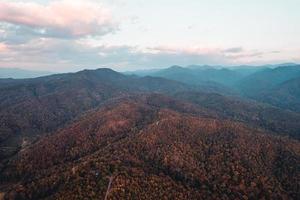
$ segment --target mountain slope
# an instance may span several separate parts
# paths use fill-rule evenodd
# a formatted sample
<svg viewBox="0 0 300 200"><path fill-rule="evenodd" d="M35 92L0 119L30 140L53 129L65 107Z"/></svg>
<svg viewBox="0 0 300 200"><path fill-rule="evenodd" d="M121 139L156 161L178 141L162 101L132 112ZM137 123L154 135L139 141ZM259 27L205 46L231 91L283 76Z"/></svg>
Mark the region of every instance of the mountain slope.
<svg viewBox="0 0 300 200"><path fill-rule="evenodd" d="M190 66L186 68L178 66L172 66L172 67L164 69L159 70L139 71L128 73L131 74L135 74L141 76L148 76L165 78L166 79L178 81L186 84L199 86L200 88L204 88L208 91L213 92L229 95L237 94L235 90L230 86L242 77L239 73L225 68L219 69L207 66L208 67L200 66L202 67L196 66Z"/></svg>
<svg viewBox="0 0 300 200"><path fill-rule="evenodd" d="M212 67L204 68L185 68L177 66L174 66L169 68L161 70L150 75L154 76L166 78L168 79L180 81L185 83L192 84L200 85L205 83L206 82L213 82L227 86L231 85L241 78L241 75L234 71L227 69L224 68L220 69L210 68Z"/></svg>
<svg viewBox="0 0 300 200"><path fill-rule="evenodd" d="M239 81L236 85L240 92L249 97L256 98L256 96L268 91L280 84L291 79L295 78L300 76L300 65L294 65L290 66L283 66L272 69L269 68L255 73L250 75Z"/></svg>
<svg viewBox="0 0 300 200"><path fill-rule="evenodd" d="M294 111L300 112L300 75L299 77L291 80L289 80L277 86L269 91L264 92L255 99L257 99L263 102L265 102L282 108L287 109Z"/></svg>
<svg viewBox="0 0 300 200"><path fill-rule="evenodd" d="M202 87L191 86L181 83L161 78L147 77L126 76L108 69L100 69L98 70L87 70L75 73L55 75L33 79L16 80L5 80L6 85L0 88L0 159L3 167L5 160L46 133L54 131L75 119L88 110L99 107L107 101L111 99L138 93L149 93L156 92L169 95L174 95L178 97L190 97L191 91L199 91ZM282 111L277 109L263 106L255 106L256 103L248 104L241 101L238 103L233 100L234 98L226 98L220 95L215 95L204 93L198 93L195 97L182 99L183 101L187 101L198 104L202 109L206 108L212 113L220 118L249 123L249 125L259 127L273 132L276 134L284 135L299 139L300 123L299 125L300 116L294 113ZM219 102L215 105L212 105L214 102Z"/></svg>
<svg viewBox="0 0 300 200"><path fill-rule="evenodd" d="M184 84L159 78L153 78L149 77L141 78L130 76L126 76L109 69L101 69L97 70L87 70L76 73L54 75L40 78L19 80L5 80L6 84L0 88L0 160L12 155L21 148L22 144L26 144L34 140L42 134L53 131L74 119L81 114L88 110L99 106L104 102L109 99L131 93L148 92L155 92L172 93L177 91L188 90L194 88Z"/></svg>
<svg viewBox="0 0 300 200"><path fill-rule="evenodd" d="M249 125L265 129L273 132L276 134L284 136L288 136L296 139L300 139L300 123L299 125L300 118L300 114L293 112L282 110L281 109L257 102L236 97L228 97L220 95L221 94L194 92L180 92L172 96L178 99L198 105L211 111L215 112L218 118L224 119L228 119L236 121L245 123Z"/></svg>
<svg viewBox="0 0 300 200"><path fill-rule="evenodd" d="M23 150L14 161L10 162L8 167L1 173L2 184L10 183L5 189L6 197L21 199L80 199L84 198L95 199L103 199L106 193L110 199L158 199L162 198L171 199L261 199L297 199L299 183L299 173L298 169L300 158L299 142L265 134L259 130L250 128L246 125L226 120L213 119L189 114L191 110L187 105L180 105L168 104L166 100L160 96L152 97L142 97L117 101L87 114L72 124L42 139L31 147Z"/></svg>

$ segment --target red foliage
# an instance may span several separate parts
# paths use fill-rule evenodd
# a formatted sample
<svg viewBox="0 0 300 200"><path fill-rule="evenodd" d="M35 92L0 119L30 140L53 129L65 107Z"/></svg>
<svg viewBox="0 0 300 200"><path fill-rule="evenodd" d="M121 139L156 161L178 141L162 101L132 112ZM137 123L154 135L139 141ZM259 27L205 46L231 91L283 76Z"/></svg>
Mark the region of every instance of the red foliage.
<svg viewBox="0 0 300 200"><path fill-rule="evenodd" d="M6 196L21 199L53 198L58 199L103 199L107 189L110 177L115 176L109 191L108 199L286 199L299 197L299 181L300 147L299 142L285 138L278 137L267 134L262 130L250 128L244 124L226 120L202 117L190 113L188 104L167 104L171 102L156 95L155 103L148 98L125 100L111 104L85 115L74 123L50 136L45 137L28 149L20 153L15 161L11 162L0 178L9 182L13 181L17 184L11 185ZM158 102L163 102L163 108L158 106Z"/></svg>

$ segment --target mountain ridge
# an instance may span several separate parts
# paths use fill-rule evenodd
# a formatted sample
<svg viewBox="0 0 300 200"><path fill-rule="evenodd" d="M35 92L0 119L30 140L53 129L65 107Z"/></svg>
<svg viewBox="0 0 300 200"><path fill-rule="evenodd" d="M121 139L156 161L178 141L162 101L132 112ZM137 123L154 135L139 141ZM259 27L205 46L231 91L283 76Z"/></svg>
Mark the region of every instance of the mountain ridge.
<svg viewBox="0 0 300 200"><path fill-rule="evenodd" d="M1 79L0 96L0 193L6 199L80 199L84 198L97 199L106 195L110 198L121 199L128 197L139 199L175 198L184 199L236 199L297 199L300 157L299 133L300 129L300 114L254 100L238 95L225 95L218 91L202 85L193 85L160 77L125 75L104 67L104 69L84 70L79 72L53 75L31 79ZM291 88L288 80L282 86L298 90L298 85L293 83Z"/></svg>

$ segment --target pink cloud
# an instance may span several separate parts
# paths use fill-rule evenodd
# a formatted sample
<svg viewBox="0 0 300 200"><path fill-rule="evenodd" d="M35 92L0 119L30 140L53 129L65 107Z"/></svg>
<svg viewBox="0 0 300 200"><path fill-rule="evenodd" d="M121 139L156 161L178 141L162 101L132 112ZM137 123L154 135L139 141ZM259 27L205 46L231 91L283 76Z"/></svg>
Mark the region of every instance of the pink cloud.
<svg viewBox="0 0 300 200"><path fill-rule="evenodd" d="M0 53L7 52L9 51L9 48L7 47L8 46L3 43L0 43Z"/></svg>
<svg viewBox="0 0 300 200"><path fill-rule="evenodd" d="M113 31L117 28L117 24L113 19L110 10L106 9L104 6L94 2L77 0L73 1L69 0L64 0L60 1L53 1L47 5L43 5L35 3L13 2L0 2L0 21L18 25L27 26L44 35L70 37L81 37L89 35L103 35Z"/></svg>

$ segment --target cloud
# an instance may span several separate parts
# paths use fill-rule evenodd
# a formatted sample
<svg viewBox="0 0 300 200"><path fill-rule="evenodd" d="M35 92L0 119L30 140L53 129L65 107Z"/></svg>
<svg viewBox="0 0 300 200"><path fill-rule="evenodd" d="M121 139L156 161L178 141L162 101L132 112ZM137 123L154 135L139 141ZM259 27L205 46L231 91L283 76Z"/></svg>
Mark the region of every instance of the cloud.
<svg viewBox="0 0 300 200"><path fill-rule="evenodd" d="M109 45L91 46L83 41L58 39L52 38L38 38L24 44L13 44L5 45L5 49L10 49L2 53L0 52L0 67L14 67L62 72L82 70L84 68L90 68L108 67L113 69L122 71L129 70L167 67L173 65L178 65L185 66L193 64L224 65L248 64L271 63L275 63L274 59L270 54L262 52L256 52L244 50L242 54L235 54L230 56L223 53L224 49L189 48L187 47L168 47L164 46L154 47L146 47L122 45L113 46ZM278 60L282 62L286 60Z"/></svg>
<svg viewBox="0 0 300 200"><path fill-rule="evenodd" d="M248 58L246 59L256 57L261 57L267 53L264 52L252 52L248 53L244 53L235 55L226 56L229 58L234 59L239 59Z"/></svg>
<svg viewBox="0 0 300 200"><path fill-rule="evenodd" d="M49 38L38 38L24 44L13 44L7 45L11 52L2 57L0 53L0 67L20 67L34 69L57 71L70 71L79 70L83 68L87 68L108 67L119 70L123 70L147 68L154 68L165 67L177 64L177 65L204 64L225 64L230 61L219 52L210 49L192 48L166 47L143 47L122 45L116 46L105 45L95 46L91 46L82 41L68 40Z"/></svg>
<svg viewBox="0 0 300 200"><path fill-rule="evenodd" d="M87 36L101 36L117 30L118 25L114 20L110 11L102 5L94 1L72 0L63 0L59 1L51 1L46 5L44 5L32 2L10 2L0 1L0 22L2 22L15 25L14 29L9 25L9 30L13 32L25 33L45 37L68 38L79 38Z"/></svg>
<svg viewBox="0 0 300 200"><path fill-rule="evenodd" d="M107 67L122 71L129 70L167 67L173 65L178 65L185 66L193 64L223 65L246 64L253 63L253 61L260 61L267 63L273 59L272 54L265 52L250 51L245 49L240 53L229 54L223 52L227 49L204 48L200 46L189 47L179 46L156 46L148 47L124 45L100 45L96 46L85 39L69 40L54 38L36 38L21 44L17 43L0 43L0 67L14 67L62 72L71 71L77 71L86 68L92 68Z"/></svg>
<svg viewBox="0 0 300 200"><path fill-rule="evenodd" d="M276 51L272 51L269 53L273 54L277 54L281 53L281 51L275 50Z"/></svg>
<svg viewBox="0 0 300 200"><path fill-rule="evenodd" d="M146 48L147 53L148 52L155 53L159 53L178 54L184 54L197 55L201 55L218 54L222 54L222 50L214 48L207 48L196 46L198 45L192 46L173 46L161 45L159 46Z"/></svg>
<svg viewBox="0 0 300 200"><path fill-rule="evenodd" d="M222 51L225 53L239 53L243 52L243 48L241 47L235 47L233 48L229 48Z"/></svg>
<svg viewBox="0 0 300 200"><path fill-rule="evenodd" d="M9 50L6 44L2 43L0 43L0 53L7 52Z"/></svg>

